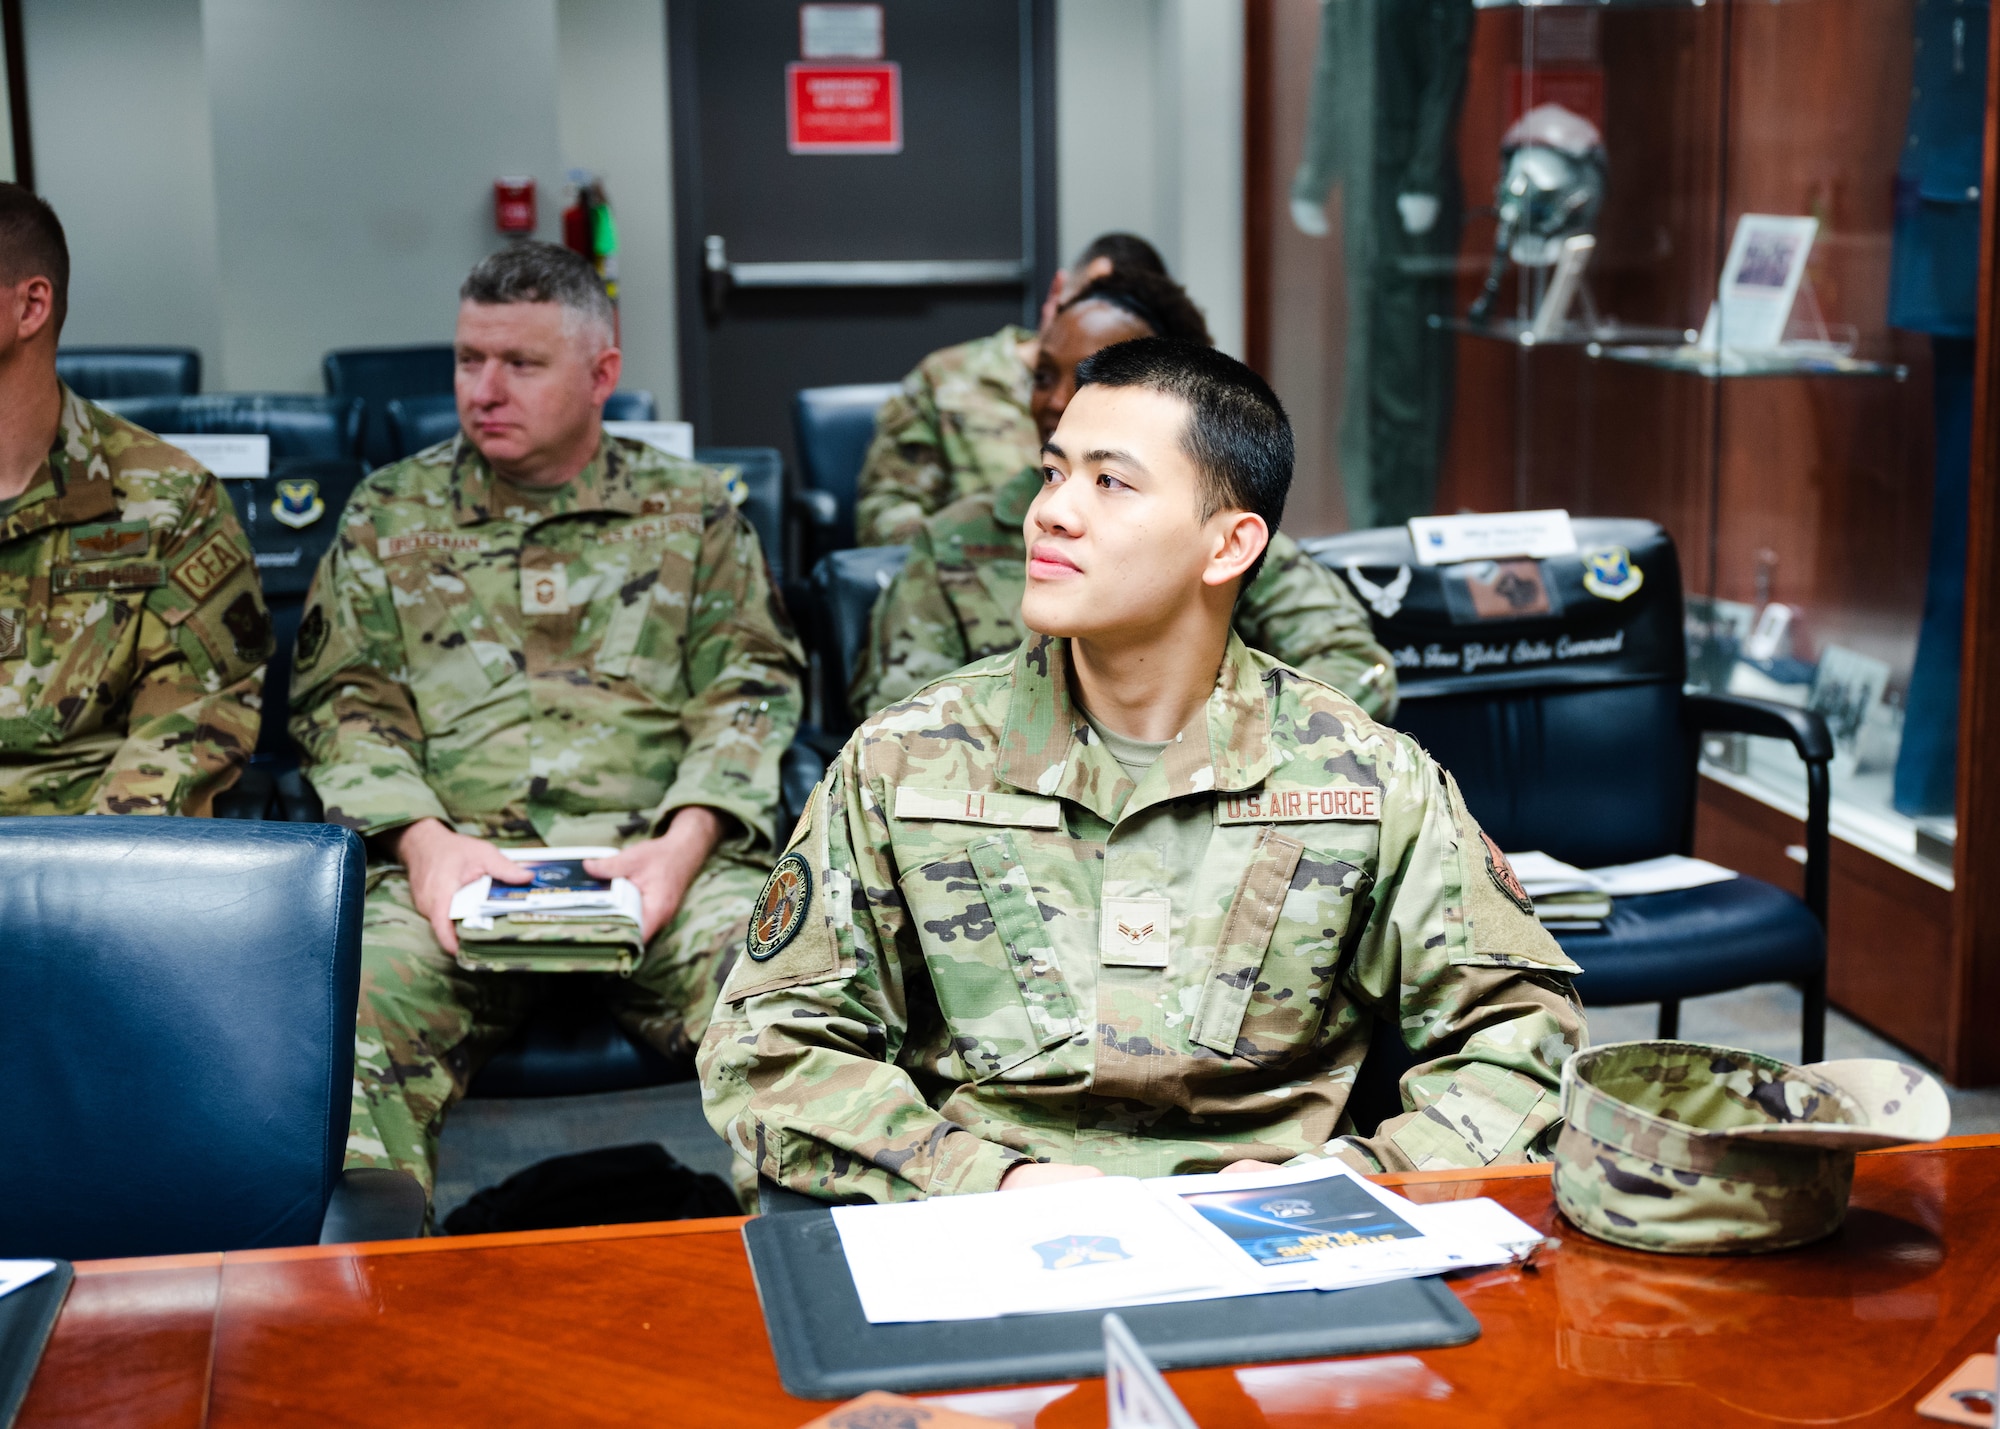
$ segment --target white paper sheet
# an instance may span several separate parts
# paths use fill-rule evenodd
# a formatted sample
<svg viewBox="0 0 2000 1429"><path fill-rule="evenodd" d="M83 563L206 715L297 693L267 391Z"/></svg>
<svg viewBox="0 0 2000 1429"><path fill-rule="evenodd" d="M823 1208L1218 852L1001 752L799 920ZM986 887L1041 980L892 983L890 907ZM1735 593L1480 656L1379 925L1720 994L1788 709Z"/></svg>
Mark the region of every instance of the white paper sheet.
<svg viewBox="0 0 2000 1429"><path fill-rule="evenodd" d="M1678 855L1667 855L1634 863L1586 869L1578 868L1538 851L1506 855L1531 900L1559 893L1597 891L1616 898L1683 890L1731 880L1738 876L1734 871L1701 859Z"/></svg>
<svg viewBox="0 0 2000 1429"><path fill-rule="evenodd" d="M865 1314L871 1323L973 1319L1008 1314L1106 1308L1203 1292L1242 1293L1221 1261L1140 1180L1108 1176L1025 1190L885 1205L834 1207L832 1215Z"/></svg>
<svg viewBox="0 0 2000 1429"><path fill-rule="evenodd" d="M450 909L451 918L478 929L491 928L493 918L507 914L532 912L539 917L572 917L583 921L615 915L642 924L642 899L634 883L622 878L613 878L606 889L531 891L504 898L493 897L493 878L485 875L455 892ZM609 858L620 852L616 848L594 846L503 850L504 857L527 864Z"/></svg>
<svg viewBox="0 0 2000 1429"><path fill-rule="evenodd" d="M0 1298L31 1283L54 1270L56 1262L45 1260L0 1260Z"/></svg>
<svg viewBox="0 0 2000 1429"><path fill-rule="evenodd" d="M1518 1256L1544 1239L1542 1233L1488 1197L1480 1198L1429 1203L1412 1203L1412 1214L1428 1234L1446 1238L1486 1241Z"/></svg>

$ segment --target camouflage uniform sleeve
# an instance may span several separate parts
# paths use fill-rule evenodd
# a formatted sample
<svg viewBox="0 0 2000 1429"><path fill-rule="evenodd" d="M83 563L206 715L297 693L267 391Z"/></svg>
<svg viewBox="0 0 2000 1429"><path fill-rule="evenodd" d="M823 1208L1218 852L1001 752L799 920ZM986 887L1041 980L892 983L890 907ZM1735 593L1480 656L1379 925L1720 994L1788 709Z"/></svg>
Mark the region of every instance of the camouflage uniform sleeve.
<svg viewBox="0 0 2000 1429"><path fill-rule="evenodd" d="M132 689L126 737L98 783L92 802L94 812L209 815L215 796L234 785L257 743L265 667L271 651L271 624L258 584L252 551L216 478L201 474L180 523L161 545L161 558L169 579L143 607L135 662L144 672Z"/></svg>
<svg viewBox="0 0 2000 1429"><path fill-rule="evenodd" d="M680 711L688 742L671 786L649 815L656 833L679 808L699 804L734 817L745 831L725 844L743 853L775 846L780 757L797 729L801 714L803 654L770 581L756 535L718 486L708 505L687 620L685 667L691 695Z"/></svg>
<svg viewBox="0 0 2000 1429"><path fill-rule="evenodd" d="M940 580L929 528L921 524L912 534L910 556L903 569L873 606L869 632L848 691L850 708L859 720L907 697L925 685L965 665L970 659L964 633Z"/></svg>
<svg viewBox="0 0 2000 1429"><path fill-rule="evenodd" d="M752 918L752 944L726 983L699 1054L704 1110L711 1124L760 1174L801 1193L828 1200L890 1202L943 1194L991 1191L1025 1154L980 1138L938 1115L897 1060L911 1025L911 1005L931 1006L928 975L897 890L876 789L856 780L853 742L817 790L774 879L796 855L810 877L809 903L792 939L760 958L759 933L773 921L762 897Z"/></svg>
<svg viewBox="0 0 2000 1429"><path fill-rule="evenodd" d="M377 553L373 520L358 494L315 574L294 650L291 732L305 753L307 768L331 821L370 836L430 817L451 824L451 817L424 777L425 733L405 682L406 654L389 580Z"/></svg>
<svg viewBox="0 0 2000 1429"><path fill-rule="evenodd" d="M1433 1055L1401 1079L1404 1114L1385 1120L1370 1138L1343 1137L1325 1149L1369 1170L1423 1170L1544 1159L1560 1123L1559 1072L1568 1055L1585 1045L1584 1019L1569 978L1578 970L1534 916L1504 856L1477 827L1452 779L1405 737L1385 796L1379 874L1370 915L1345 978L1357 997L1382 1017L1395 1017L1410 1050Z"/></svg>
<svg viewBox="0 0 2000 1429"><path fill-rule="evenodd" d="M1245 643L1334 686L1378 720L1390 720L1397 706L1397 683L1391 654L1376 640L1367 613L1339 575L1324 567L1287 536L1273 536L1265 564L1237 607L1234 624Z"/></svg>
<svg viewBox="0 0 2000 1429"><path fill-rule="evenodd" d="M951 499L939 416L929 383L920 367L906 378L901 391L886 402L878 413L874 435L860 474L856 514L857 544L864 546L898 544L911 539L914 529Z"/></svg>

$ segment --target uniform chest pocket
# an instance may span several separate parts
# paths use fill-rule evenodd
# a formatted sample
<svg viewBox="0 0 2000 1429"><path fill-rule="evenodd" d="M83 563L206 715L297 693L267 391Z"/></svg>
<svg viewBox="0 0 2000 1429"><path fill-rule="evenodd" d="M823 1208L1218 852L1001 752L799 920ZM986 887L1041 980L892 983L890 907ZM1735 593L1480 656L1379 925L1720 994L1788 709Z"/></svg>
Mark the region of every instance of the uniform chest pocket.
<svg viewBox="0 0 2000 1429"><path fill-rule="evenodd" d="M423 577L419 599L406 605L408 585L392 573L403 618L404 648L408 655L409 687L425 729L432 734L451 728L496 697L500 687L519 677L521 668L510 645L480 607L467 581L453 573L435 572Z"/></svg>
<svg viewBox="0 0 2000 1429"><path fill-rule="evenodd" d="M1198 1005L1190 1040L1213 1051L1263 1064L1281 1063L1310 1044L1323 1021L1356 898L1366 879L1361 869L1343 860L1316 854L1299 841L1267 826L1232 898Z"/></svg>
<svg viewBox="0 0 2000 1429"><path fill-rule="evenodd" d="M919 934L926 965L956 1053L971 1081L999 1079L1045 1050L1062 1044L1084 1030L1047 933L1045 914L1063 915L1039 903L1009 834L1000 834L973 843L961 858L938 859L905 876L901 888Z"/></svg>
<svg viewBox="0 0 2000 1429"><path fill-rule="evenodd" d="M687 622L687 594L671 590L651 572L628 583L611 598L614 603L592 664L598 672L613 679L632 681L649 695L661 698L678 697L684 663L682 638Z"/></svg>
<svg viewBox="0 0 2000 1429"><path fill-rule="evenodd" d="M157 565L109 571L87 567L56 567L52 574L50 602L43 611L9 612L27 624L8 644L18 644L31 662L54 664L40 690L37 713L44 727L68 737L96 727L108 710L120 705L138 672L134 651L138 625L151 588L164 583Z"/></svg>

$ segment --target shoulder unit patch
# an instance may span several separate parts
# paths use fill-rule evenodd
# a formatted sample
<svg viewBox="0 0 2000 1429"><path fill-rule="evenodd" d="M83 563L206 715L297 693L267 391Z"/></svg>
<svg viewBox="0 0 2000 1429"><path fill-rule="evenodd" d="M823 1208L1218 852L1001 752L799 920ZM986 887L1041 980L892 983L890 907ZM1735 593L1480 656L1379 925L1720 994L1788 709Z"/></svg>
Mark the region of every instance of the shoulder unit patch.
<svg viewBox="0 0 2000 1429"><path fill-rule="evenodd" d="M813 883L811 869L803 855L793 849L780 858L759 895L750 917L746 951L753 961L763 962L773 957L796 938L804 923L811 900Z"/></svg>

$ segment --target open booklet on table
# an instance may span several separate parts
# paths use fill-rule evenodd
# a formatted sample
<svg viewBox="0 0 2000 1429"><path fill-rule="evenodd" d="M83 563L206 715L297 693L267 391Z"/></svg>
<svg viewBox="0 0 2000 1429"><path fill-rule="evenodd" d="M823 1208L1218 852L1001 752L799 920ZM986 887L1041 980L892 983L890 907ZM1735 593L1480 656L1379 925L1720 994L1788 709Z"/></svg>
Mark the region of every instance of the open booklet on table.
<svg viewBox="0 0 2000 1429"><path fill-rule="evenodd" d="M1155 1178L1104 1177L1021 1191L885 1205L836 1207L832 1215L864 1312L871 1323L954 1320L1104 1308L1299 1290L1333 1290L1507 1262L1541 1239L1539 1233L1488 1200L1419 1205L1377 1186L1335 1161L1261 1173Z"/></svg>

